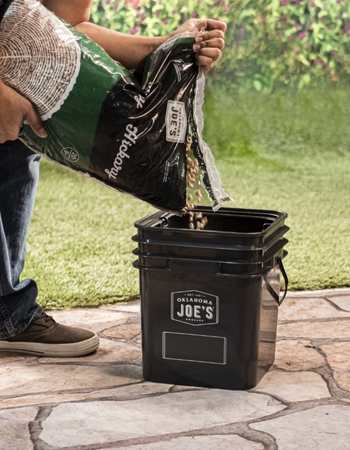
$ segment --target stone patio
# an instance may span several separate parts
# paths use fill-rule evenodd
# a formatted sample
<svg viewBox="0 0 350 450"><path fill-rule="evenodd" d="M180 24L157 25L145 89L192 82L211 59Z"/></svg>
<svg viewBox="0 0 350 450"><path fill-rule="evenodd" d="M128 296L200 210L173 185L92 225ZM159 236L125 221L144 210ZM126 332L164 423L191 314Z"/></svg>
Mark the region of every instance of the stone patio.
<svg viewBox="0 0 350 450"><path fill-rule="evenodd" d="M89 327L100 334L101 348L97 354L79 359L53 359L0 354L0 450L105 450L109 449L152 450L213 450L341 450L350 449L350 289L313 292L291 293L280 311L277 350L275 365L256 388L248 392L197 388L142 382L139 315L139 302L53 313L55 318L63 323Z"/></svg>

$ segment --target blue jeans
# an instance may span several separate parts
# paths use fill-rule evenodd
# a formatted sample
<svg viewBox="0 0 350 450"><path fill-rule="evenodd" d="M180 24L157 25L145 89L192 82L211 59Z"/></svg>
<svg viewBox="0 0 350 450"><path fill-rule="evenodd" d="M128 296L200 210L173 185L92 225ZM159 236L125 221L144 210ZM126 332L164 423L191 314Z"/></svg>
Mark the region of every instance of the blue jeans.
<svg viewBox="0 0 350 450"><path fill-rule="evenodd" d="M36 301L38 292L36 283L32 280L20 280L20 276L24 266L25 248L28 228L31 218L39 174L40 156L33 153L18 141L0 145L0 339L5 339L20 333L28 327L34 317L40 314L41 310Z"/></svg>

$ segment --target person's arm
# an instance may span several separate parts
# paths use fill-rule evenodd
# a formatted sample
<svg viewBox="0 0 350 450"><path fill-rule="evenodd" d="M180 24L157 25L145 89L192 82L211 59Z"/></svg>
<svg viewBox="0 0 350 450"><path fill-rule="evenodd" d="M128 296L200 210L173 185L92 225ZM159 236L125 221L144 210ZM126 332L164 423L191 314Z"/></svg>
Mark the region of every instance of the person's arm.
<svg viewBox="0 0 350 450"><path fill-rule="evenodd" d="M130 69L136 68L141 61L165 41L168 37L149 37L126 34L104 28L89 22L84 22L74 27L79 31L85 34L91 39L100 45L111 57Z"/></svg>
<svg viewBox="0 0 350 450"><path fill-rule="evenodd" d="M134 68L150 53L165 41L167 37L145 37L137 36L116 32L89 22L92 0L44 0L43 4L58 16L75 27L79 31L85 34L91 39L97 43L114 59L120 62L128 68Z"/></svg>
<svg viewBox="0 0 350 450"><path fill-rule="evenodd" d="M90 11L91 7L91 0L44 0L44 5L67 22L75 26L78 31L85 33L88 37L96 42L114 59L120 62L128 68L135 68L147 55L153 51L166 40L170 36L158 37L150 37L136 36L122 33L104 28L89 22ZM202 19L191 19L186 22L176 31L172 35L182 32L189 31L197 35L196 42L194 50L197 54L197 58L198 64L206 71L210 70L221 55L224 45L224 34L226 30L226 24L220 20Z"/></svg>
<svg viewBox="0 0 350 450"><path fill-rule="evenodd" d="M206 71L210 70L218 59L220 58L225 45L224 37L226 29L226 24L222 21L207 19L191 19L184 24L169 36L157 37L148 37L138 36L121 33L101 27L89 22L83 22L76 25L76 29L85 34L91 39L98 43L112 58L120 62L128 68L135 68L147 55L153 51L170 37L183 32L192 32L196 40L194 51L196 52L198 64Z"/></svg>

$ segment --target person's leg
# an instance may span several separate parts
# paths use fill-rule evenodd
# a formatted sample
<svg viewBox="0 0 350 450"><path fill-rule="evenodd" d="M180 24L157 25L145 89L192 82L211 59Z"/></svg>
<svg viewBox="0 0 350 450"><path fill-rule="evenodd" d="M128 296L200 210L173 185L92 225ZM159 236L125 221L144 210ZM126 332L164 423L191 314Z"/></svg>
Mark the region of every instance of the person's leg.
<svg viewBox="0 0 350 450"><path fill-rule="evenodd" d="M31 152L20 141L0 145L0 339L6 339L20 333L28 327L33 319L41 313L41 309L36 302L37 294L37 286L33 280L20 281L20 276L24 265L25 249L28 228L31 218L39 174L40 156Z"/></svg>
<svg viewBox="0 0 350 450"><path fill-rule="evenodd" d="M33 280L20 280L21 273L24 265L25 247L28 228L31 218L38 179L40 157L27 149L19 142L0 145L0 351L27 353L42 356L66 357L81 356L91 353L98 348L99 340L96 334L87 330L61 325L55 322L53 318L44 313L36 301L37 297L37 286Z"/></svg>

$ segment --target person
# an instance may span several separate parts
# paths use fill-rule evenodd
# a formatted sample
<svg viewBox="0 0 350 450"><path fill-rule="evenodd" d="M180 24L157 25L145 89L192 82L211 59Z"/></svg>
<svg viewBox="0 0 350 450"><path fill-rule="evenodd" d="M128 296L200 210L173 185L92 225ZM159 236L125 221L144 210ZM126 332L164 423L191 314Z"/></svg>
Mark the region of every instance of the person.
<svg viewBox="0 0 350 450"><path fill-rule="evenodd" d="M98 347L98 336L91 331L62 325L58 323L37 304L38 289L34 280L21 280L20 276L24 265L27 233L32 214L39 174L40 156L31 152L17 139L24 120L28 123L36 134L43 139L47 136L45 126L29 101L0 80L0 351L20 352L44 356L63 357L78 357L94 352ZM72 25L102 46L109 55L129 68L134 68L151 52L164 42L170 36L158 37L148 37L125 34L110 30L89 22L92 0L42 0L43 4L61 18ZM198 63L207 73L221 56L225 41L226 24L220 20L202 19L190 19L176 30L173 35L187 31L194 32L197 37L194 49Z"/></svg>

